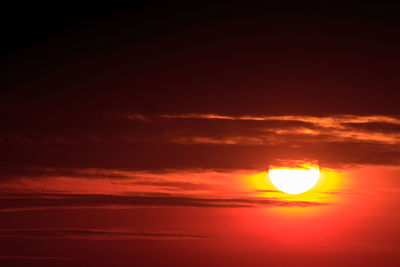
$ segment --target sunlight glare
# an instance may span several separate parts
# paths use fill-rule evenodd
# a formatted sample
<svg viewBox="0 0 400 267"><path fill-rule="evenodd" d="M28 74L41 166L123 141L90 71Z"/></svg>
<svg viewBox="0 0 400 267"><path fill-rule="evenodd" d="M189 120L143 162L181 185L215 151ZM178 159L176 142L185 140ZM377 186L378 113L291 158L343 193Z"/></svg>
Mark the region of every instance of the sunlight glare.
<svg viewBox="0 0 400 267"><path fill-rule="evenodd" d="M303 169L290 169L286 168L272 169L269 170L269 176L272 183L276 188L288 194L300 194L305 192L309 190L314 187L317 182L319 178L320 173L319 169L314 167Z"/></svg>

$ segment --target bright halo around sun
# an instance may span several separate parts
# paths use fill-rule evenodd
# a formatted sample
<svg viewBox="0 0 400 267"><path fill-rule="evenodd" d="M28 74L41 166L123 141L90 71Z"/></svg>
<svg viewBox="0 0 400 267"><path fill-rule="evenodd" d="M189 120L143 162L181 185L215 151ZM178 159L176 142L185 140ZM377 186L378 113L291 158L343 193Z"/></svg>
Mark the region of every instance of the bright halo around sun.
<svg viewBox="0 0 400 267"><path fill-rule="evenodd" d="M310 166L312 167L296 168L285 168L269 169L269 176L272 183L276 188L288 194L292 194L294 195L303 193L313 188L317 182L320 176L320 172L318 167Z"/></svg>

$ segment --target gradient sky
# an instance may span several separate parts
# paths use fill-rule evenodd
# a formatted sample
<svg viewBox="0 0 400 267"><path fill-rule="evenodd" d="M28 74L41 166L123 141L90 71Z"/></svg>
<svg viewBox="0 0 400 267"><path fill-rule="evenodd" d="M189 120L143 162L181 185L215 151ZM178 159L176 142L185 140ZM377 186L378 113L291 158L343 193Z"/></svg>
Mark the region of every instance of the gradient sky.
<svg viewBox="0 0 400 267"><path fill-rule="evenodd" d="M0 266L396 266L400 264L400 193L400 113L399 103L400 21L399 6L393 4L299 5L243 4L240 0L226 4L148 4L80 6L69 4L5 6L2 18L2 42L0 48L0 86L3 90L0 104ZM298 161L318 162L321 170L320 180L310 192L294 196L278 191L267 178L270 166L287 166Z"/></svg>

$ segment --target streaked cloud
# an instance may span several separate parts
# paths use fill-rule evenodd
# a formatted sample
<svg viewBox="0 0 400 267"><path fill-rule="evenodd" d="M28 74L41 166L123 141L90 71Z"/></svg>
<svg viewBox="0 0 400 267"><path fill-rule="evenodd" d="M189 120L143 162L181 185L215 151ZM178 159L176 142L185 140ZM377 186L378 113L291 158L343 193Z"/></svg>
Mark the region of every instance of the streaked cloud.
<svg viewBox="0 0 400 267"><path fill-rule="evenodd" d="M53 209L83 209L87 208L110 209L119 209L143 207L188 207L219 208L273 207L311 207L316 206L327 205L329 203L309 201L299 201L287 200L276 198L257 197L237 198L205 198L189 196L157 194L119 195L87 194L60 194L24 193L17 193L13 194L4 194L0 200L0 212L10 212L30 210Z"/></svg>
<svg viewBox="0 0 400 267"><path fill-rule="evenodd" d="M361 116L349 114L329 116L276 115L232 115L211 113L153 114L132 113L127 115L121 112L106 114L84 114L82 120L72 121L69 117L62 118L65 124L42 125L33 123L27 129L20 125L11 125L0 134L2 138L0 160L4 164L0 169L0 180L7 180L9 176L15 176L11 172L19 172L21 176L32 175L27 172L21 174L22 170L32 166L69 171L76 169L142 170L148 172L157 172L171 169L178 170L239 170L243 169L263 171L268 167L269 163L277 158L287 158L300 159L307 158L318 159L324 167L340 168L352 165L396 165L400 163L400 117L392 115ZM43 142L43 140L65 140L68 142ZM100 175L87 172L85 177ZM65 173L66 177L77 174Z"/></svg>
<svg viewBox="0 0 400 267"><path fill-rule="evenodd" d="M390 116L378 115L374 116L346 115L338 115L321 117L315 116L290 115L280 116L264 116L244 115L238 116L215 114L164 114L160 115L147 116L148 124L159 125L168 125L168 127L160 127L160 136L152 136L157 140L167 143L173 143L185 145L211 145L248 147L249 146L264 148L272 158L285 157L289 154L299 158L304 157L312 157L321 159L325 164L337 167L341 165L363 164L396 165L400 154L400 116ZM136 116L127 116L131 120L136 120Z"/></svg>
<svg viewBox="0 0 400 267"><path fill-rule="evenodd" d="M258 135L250 136L227 136L225 139L200 136L184 137L172 139L171 142L186 143L232 144L247 144L254 145L271 143L272 135L277 135L283 139L287 136L300 135L322 137L330 137L329 141L346 141L344 140L374 142L392 144L400 144L400 118L393 116L368 116L346 115L339 115L326 117L304 116L234 116L215 114L162 114L164 115L153 116L153 119L182 120L209 120L232 121L265 122L270 122L263 127L259 124L247 124L248 127L254 127L259 131ZM134 114L126 117L133 120L138 119L143 120L143 115ZM223 121L219 126L223 128ZM388 127L391 131L385 131ZM287 122L286 126L281 123ZM270 124L275 121L275 125ZM299 123L305 123L300 126Z"/></svg>
<svg viewBox="0 0 400 267"><path fill-rule="evenodd" d="M83 239L106 240L115 240L138 239L196 239L211 238L211 236L173 231L142 231L127 229L116 229L108 228L104 229L96 228L23 228L21 229L0 229L0 237L17 238L42 239Z"/></svg>

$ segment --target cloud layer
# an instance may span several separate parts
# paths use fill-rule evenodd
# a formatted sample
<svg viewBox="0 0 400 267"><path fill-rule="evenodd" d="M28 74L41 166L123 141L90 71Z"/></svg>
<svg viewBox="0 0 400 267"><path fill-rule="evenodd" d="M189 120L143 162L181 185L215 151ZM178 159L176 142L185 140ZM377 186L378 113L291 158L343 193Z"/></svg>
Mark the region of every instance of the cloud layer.
<svg viewBox="0 0 400 267"><path fill-rule="evenodd" d="M136 231L127 229L115 229L109 228L105 229L93 228L66 228L30 228L18 229L12 228L14 229L0 229L0 237L15 238L51 239L108 239L118 240L135 239L194 239L211 238L210 236L204 235L198 235L180 232L153 231L155 232Z"/></svg>
<svg viewBox="0 0 400 267"><path fill-rule="evenodd" d="M64 123L55 126L35 124L29 127L15 123L1 133L0 145L3 152L0 156L4 166L12 168L18 166L33 166L63 168L100 168L157 171L168 169L264 169L276 158L287 158L300 159L309 158L319 160L322 165L336 168L351 165L398 165L400 156L400 120L398 116L381 116L339 115L322 117L293 115L278 116L203 114L127 114L118 113L93 115L89 113L84 115L82 120L74 121L68 118L62 118Z"/></svg>
<svg viewBox="0 0 400 267"><path fill-rule="evenodd" d="M157 193L128 196L120 195L86 194L62 194L18 193L16 194L4 194L0 201L0 212L8 212L22 210L51 209L66 209L97 208L124 208L147 207L201 207L205 208L210 207L231 207L235 208L248 207L308 207L324 205L328 203L308 201L294 201L271 198L252 197L242 198L203 198L192 196L157 195Z"/></svg>

